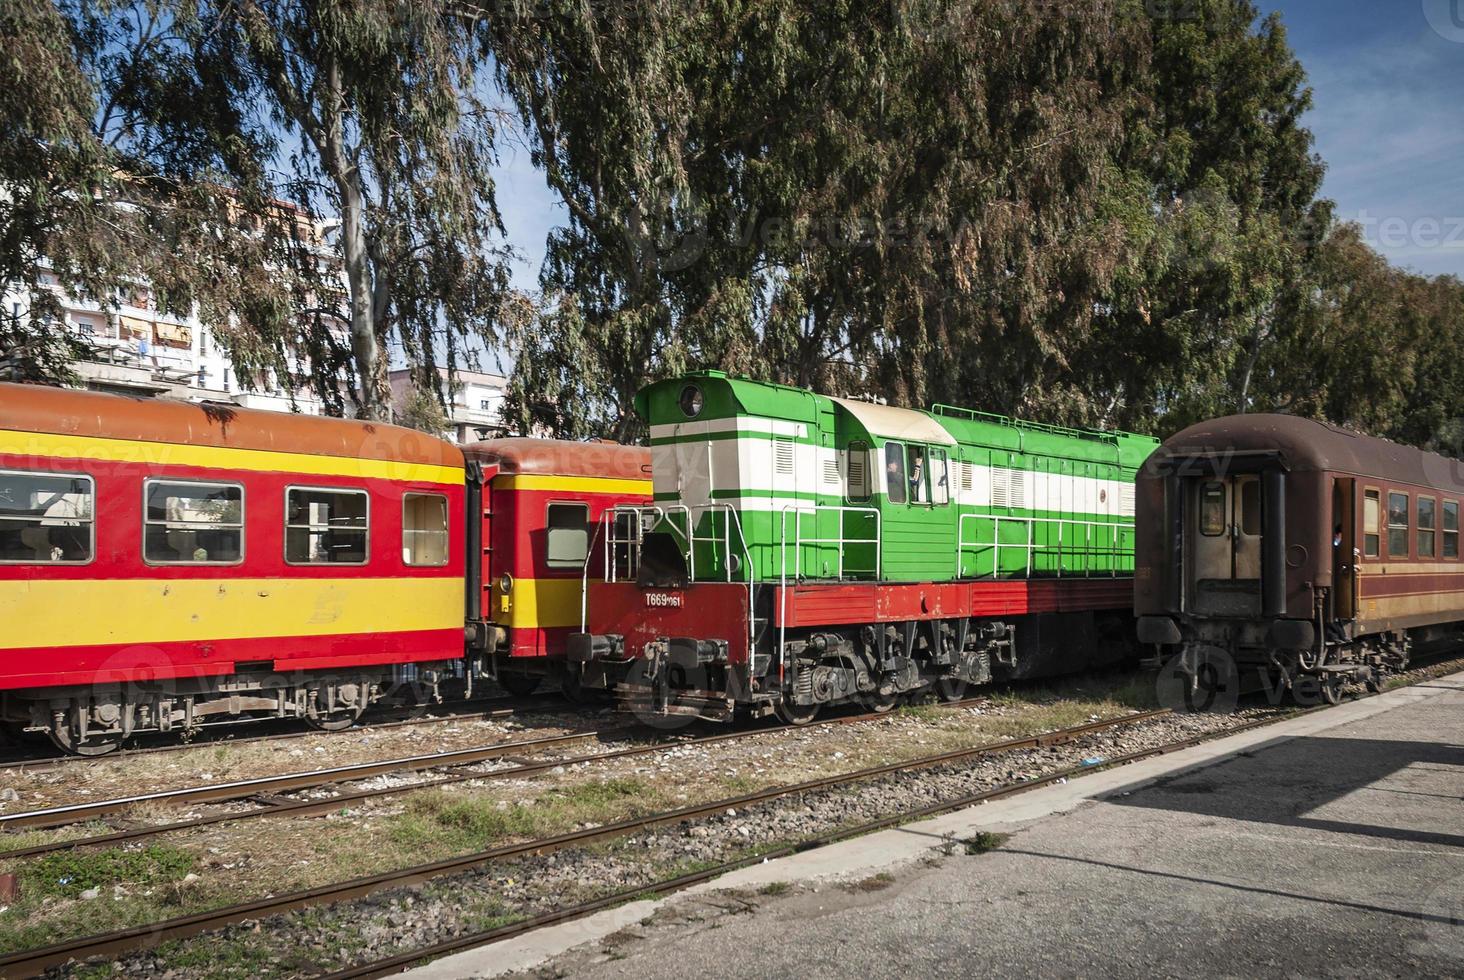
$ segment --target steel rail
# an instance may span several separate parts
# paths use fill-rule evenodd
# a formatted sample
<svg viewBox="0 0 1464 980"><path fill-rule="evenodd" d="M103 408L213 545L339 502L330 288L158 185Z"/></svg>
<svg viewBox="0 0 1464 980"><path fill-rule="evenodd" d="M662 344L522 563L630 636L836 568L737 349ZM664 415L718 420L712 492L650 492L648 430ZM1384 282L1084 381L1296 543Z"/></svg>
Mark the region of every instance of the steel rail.
<svg viewBox="0 0 1464 980"><path fill-rule="evenodd" d="M803 793L827 789L890 774L917 770L981 756L1065 743L1099 731L1135 725L1173 714L1169 709L1159 709L1022 738L976 746L755 791L751 793L509 845L429 863L171 919L0 956L0 976L31 977L71 961L124 954L192 936L242 921L327 904L360 898L388 888L411 886L499 861L536 855L622 836L661 825L695 819Z"/></svg>
<svg viewBox="0 0 1464 980"><path fill-rule="evenodd" d="M665 896L765 861L791 856L910 822L939 815L1172 752L1281 721L1268 717L1230 729L1187 737L1168 744L1111 758L1096 764L1079 766L1026 780L1012 782L964 796L923 806L765 851L759 851L716 866L642 886L617 892L568 908L555 910L474 934L456 937L424 948L341 969L318 978L322 980L370 980L395 974L424 961L520 936L563 922L571 921L648 896Z"/></svg>
<svg viewBox="0 0 1464 980"><path fill-rule="evenodd" d="M304 817L330 812L355 802L477 780L512 778L533 775L558 767L608 761L687 747L703 746L768 734L775 734L826 726L859 723L890 717L888 712L876 712L824 719L799 728L772 727L717 734L691 739L666 741L558 759L527 762L506 769L460 773L416 783L337 794L324 799L280 801L249 811L208 815L185 820L39 844L24 848L0 851L0 859L25 858L74 849L122 843L169 833L261 817L287 816ZM989 699L980 697L941 705L952 709L985 703ZM544 746L543 740L498 744L499 751L530 745ZM600 732L550 737L564 743L606 733ZM132 805L136 799L97 801L97 806ZM39 810L13 815L19 817L48 812ZM240 798L247 799L265 792L261 791ZM343 781L332 777L327 783ZM42 826L55 827L62 824L53 823Z"/></svg>

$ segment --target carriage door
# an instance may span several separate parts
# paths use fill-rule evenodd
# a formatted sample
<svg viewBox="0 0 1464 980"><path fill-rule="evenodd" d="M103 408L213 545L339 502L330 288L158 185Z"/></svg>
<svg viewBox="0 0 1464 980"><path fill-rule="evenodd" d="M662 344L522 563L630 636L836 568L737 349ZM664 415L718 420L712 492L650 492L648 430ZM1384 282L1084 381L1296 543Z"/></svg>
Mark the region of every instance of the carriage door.
<svg viewBox="0 0 1464 980"><path fill-rule="evenodd" d="M1356 615L1355 512L1355 480L1350 478L1338 478L1333 481L1333 505L1332 527L1333 553L1333 619L1352 620Z"/></svg>
<svg viewBox="0 0 1464 980"><path fill-rule="evenodd" d="M1193 608L1201 614L1224 615L1254 615L1259 613L1262 533L1260 478L1255 475L1240 476L1197 480L1197 504L1191 538L1194 543L1192 564Z"/></svg>

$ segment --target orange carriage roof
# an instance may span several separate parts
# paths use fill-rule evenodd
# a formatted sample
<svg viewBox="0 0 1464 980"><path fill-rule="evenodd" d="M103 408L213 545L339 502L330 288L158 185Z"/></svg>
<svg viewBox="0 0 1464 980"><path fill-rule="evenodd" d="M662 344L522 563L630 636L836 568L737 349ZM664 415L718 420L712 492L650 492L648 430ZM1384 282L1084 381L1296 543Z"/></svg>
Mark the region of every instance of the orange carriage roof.
<svg viewBox="0 0 1464 980"><path fill-rule="evenodd" d="M464 468L463 456L456 445L432 435L384 423L248 409L221 403L197 403L149 397L139 397L26 384L0 383L0 429L74 436L341 457Z"/></svg>
<svg viewBox="0 0 1464 980"><path fill-rule="evenodd" d="M513 475L522 474L650 480L651 474L651 454L647 448L606 442L578 442L521 437L511 437L476 442L463 447L463 452L469 459L498 467L500 473Z"/></svg>

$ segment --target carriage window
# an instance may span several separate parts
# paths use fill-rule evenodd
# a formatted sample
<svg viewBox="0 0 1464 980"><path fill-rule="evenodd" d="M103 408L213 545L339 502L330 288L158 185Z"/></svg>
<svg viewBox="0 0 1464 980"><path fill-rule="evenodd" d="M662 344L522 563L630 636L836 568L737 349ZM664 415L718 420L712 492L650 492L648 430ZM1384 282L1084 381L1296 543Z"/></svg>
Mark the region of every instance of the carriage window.
<svg viewBox="0 0 1464 980"><path fill-rule="evenodd" d="M1213 482L1204 484L1201 489L1200 512L1200 530L1203 535L1212 537L1223 535L1226 526L1225 503L1225 487L1223 483Z"/></svg>
<svg viewBox="0 0 1464 980"><path fill-rule="evenodd" d="M448 562L448 522L446 497L438 494L406 493L403 498L403 562L410 566L442 566Z"/></svg>
<svg viewBox="0 0 1464 980"><path fill-rule="evenodd" d="M1260 483L1256 480L1249 480L1241 484L1241 518L1242 532L1248 536L1259 536L1262 530L1261 515Z"/></svg>
<svg viewBox="0 0 1464 980"><path fill-rule="evenodd" d="M912 446L908 447L908 482L910 489L910 502L915 503L928 503L930 499L927 486L926 459L926 449L922 446Z"/></svg>
<svg viewBox="0 0 1464 980"><path fill-rule="evenodd" d="M1417 523L1418 529L1418 557L1423 558L1435 558L1435 511L1436 503L1434 499L1421 497L1418 501Z"/></svg>
<svg viewBox="0 0 1464 980"><path fill-rule="evenodd" d="M144 558L147 562L157 564L237 564L243 558L243 489L241 485L175 482L149 480L145 486Z"/></svg>
<svg viewBox="0 0 1464 980"><path fill-rule="evenodd" d="M1443 558L1455 559L1459 557L1459 505L1457 501L1444 501L1443 506Z"/></svg>
<svg viewBox="0 0 1464 980"><path fill-rule="evenodd" d="M949 488L947 455L944 450L932 449L930 453L930 471L931 501L937 505L944 505L949 503Z"/></svg>
<svg viewBox="0 0 1464 980"><path fill-rule="evenodd" d="M286 562L290 564L364 564L368 558L369 505L366 491L307 488L288 488L287 493L285 551Z"/></svg>
<svg viewBox="0 0 1464 980"><path fill-rule="evenodd" d="M1379 491L1368 489L1365 493L1364 506L1364 553L1365 557L1375 558L1379 556L1380 544L1380 500Z"/></svg>
<svg viewBox="0 0 1464 980"><path fill-rule="evenodd" d="M93 483L89 477L46 474L0 471L0 562L41 563L83 563L91 560L93 552Z"/></svg>
<svg viewBox="0 0 1464 980"><path fill-rule="evenodd" d="M894 442L887 442L885 448L888 499L890 503L904 503L907 499L907 487L904 458L904 445Z"/></svg>
<svg viewBox="0 0 1464 980"><path fill-rule="evenodd" d="M554 503L549 505L547 513L547 552L546 563L551 567L565 567L582 568L588 555L589 533L588 506L583 504Z"/></svg>
<svg viewBox="0 0 1464 980"><path fill-rule="evenodd" d="M1390 557L1409 557L1409 496L1404 493L1389 493L1388 512L1388 551Z"/></svg>
<svg viewBox="0 0 1464 980"><path fill-rule="evenodd" d="M858 503L867 502L871 495L868 474L868 446L861 442L854 442L849 445L846 464L847 497L852 502Z"/></svg>

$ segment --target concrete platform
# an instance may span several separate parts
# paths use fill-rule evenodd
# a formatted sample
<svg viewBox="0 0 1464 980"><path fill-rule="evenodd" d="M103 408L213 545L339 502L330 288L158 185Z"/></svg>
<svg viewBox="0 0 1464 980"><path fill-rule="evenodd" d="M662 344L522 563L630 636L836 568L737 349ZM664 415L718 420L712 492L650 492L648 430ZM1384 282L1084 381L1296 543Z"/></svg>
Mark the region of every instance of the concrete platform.
<svg viewBox="0 0 1464 980"><path fill-rule="evenodd" d="M682 980L691 975L807 977L1001 975L1113 975L1464 976L1464 673L1144 762L739 872L662 902L640 902L515 940L445 958L414 972L418 978L483 977L540 966L567 975ZM1013 833L1002 849L985 854L944 856L950 837L966 839L983 830ZM758 897L755 890L772 881L806 885L783 898ZM718 903L716 889L752 889L750 902ZM659 923L614 936L614 957L603 955L604 939L649 917ZM894 873L894 884L868 880L880 871ZM720 905L745 914L715 914Z"/></svg>

